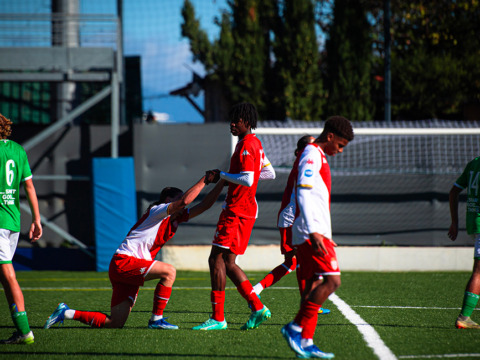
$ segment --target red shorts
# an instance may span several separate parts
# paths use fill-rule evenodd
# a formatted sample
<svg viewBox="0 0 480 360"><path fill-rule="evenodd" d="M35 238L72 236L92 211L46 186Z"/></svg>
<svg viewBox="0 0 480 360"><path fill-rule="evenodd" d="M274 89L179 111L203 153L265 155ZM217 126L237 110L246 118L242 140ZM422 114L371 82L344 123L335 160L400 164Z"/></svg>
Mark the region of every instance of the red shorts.
<svg viewBox="0 0 480 360"><path fill-rule="evenodd" d="M294 249L292 245L292 230L291 226L286 228L279 228L281 238L281 242L280 246L281 250L281 254L285 254L293 251Z"/></svg>
<svg viewBox="0 0 480 360"><path fill-rule="evenodd" d="M237 255L242 255L245 253L256 218L245 218L239 217L232 212L227 210L223 210L219 218L215 235L213 241L213 245L228 249L233 253Z"/></svg>
<svg viewBox="0 0 480 360"><path fill-rule="evenodd" d="M135 258L131 256L119 254L115 254L110 262L109 271L109 276L112 286L113 291L111 301L111 308L126 300L130 300L134 306L139 291L139 287L144 285L145 280L145 276L155 261Z"/></svg>
<svg viewBox="0 0 480 360"><path fill-rule="evenodd" d="M310 240L306 240L303 244L297 246L297 250L296 255L298 264L297 273L300 279L305 280L315 278L321 275L340 275L340 270L338 266L337 258L332 241L324 241L329 255L320 255L314 252Z"/></svg>

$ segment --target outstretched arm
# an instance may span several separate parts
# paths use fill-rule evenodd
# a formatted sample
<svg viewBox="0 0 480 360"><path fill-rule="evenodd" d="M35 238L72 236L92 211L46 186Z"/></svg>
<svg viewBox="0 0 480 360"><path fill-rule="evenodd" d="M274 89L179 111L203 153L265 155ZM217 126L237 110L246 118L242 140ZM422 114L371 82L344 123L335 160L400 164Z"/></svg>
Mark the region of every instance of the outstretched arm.
<svg viewBox="0 0 480 360"><path fill-rule="evenodd" d="M176 213L181 210L194 201L201 191L205 186L205 176L204 176L199 180L190 188L186 191L180 199L173 202L169 204L168 210L168 214L172 214Z"/></svg>
<svg viewBox="0 0 480 360"><path fill-rule="evenodd" d="M32 179L30 178L24 182L24 187L29 204L32 216L32 223L30 227L29 233L29 237L33 243L34 242L41 238L43 231L41 223L41 219L39 211L38 201Z"/></svg>
<svg viewBox="0 0 480 360"><path fill-rule="evenodd" d="M220 180L216 185L205 197L200 203L192 207L189 211L189 220L201 214L207 210L215 203L219 196L224 186L224 180Z"/></svg>

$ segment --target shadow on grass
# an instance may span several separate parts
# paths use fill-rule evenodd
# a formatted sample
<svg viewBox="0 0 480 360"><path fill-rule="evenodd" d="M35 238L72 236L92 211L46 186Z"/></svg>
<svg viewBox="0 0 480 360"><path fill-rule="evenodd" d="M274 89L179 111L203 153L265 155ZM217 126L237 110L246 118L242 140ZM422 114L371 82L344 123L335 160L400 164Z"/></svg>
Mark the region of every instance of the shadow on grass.
<svg viewBox="0 0 480 360"><path fill-rule="evenodd" d="M161 356L161 358L168 357L197 358L223 358L252 359L252 355L246 355L208 354L199 354L177 353L163 353L159 354L147 353L110 353L88 352L77 352L75 353L69 353L67 357L89 357L93 356L101 358L102 357L119 357L123 358L127 357L157 357ZM65 353L61 351L57 352L44 352L38 351L34 353L39 356L52 356L65 355ZM26 351L13 351L11 352L6 352L6 354L15 355L28 355L33 353ZM269 356L268 359L285 359L285 356Z"/></svg>

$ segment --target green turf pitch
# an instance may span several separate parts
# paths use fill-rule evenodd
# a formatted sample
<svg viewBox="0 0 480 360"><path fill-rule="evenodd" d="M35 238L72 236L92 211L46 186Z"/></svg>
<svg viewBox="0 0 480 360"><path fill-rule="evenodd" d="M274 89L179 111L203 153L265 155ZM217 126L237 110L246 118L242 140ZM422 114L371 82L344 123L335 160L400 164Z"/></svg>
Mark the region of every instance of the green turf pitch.
<svg viewBox="0 0 480 360"><path fill-rule="evenodd" d="M74 321L66 321L64 326L43 330L43 324L59 302L65 302L73 309L102 311L109 314L111 289L107 274L91 272L32 272L17 272L18 280L23 289L30 324L35 336L35 345L0 345L0 359L165 359L286 359L295 357L280 334L281 327L295 317L299 302L295 275L287 276L274 286L262 292L262 301L271 309L272 317L255 330L241 331L240 327L247 321L250 312L245 301L234 288L232 282L227 282L226 301L226 318L229 328L224 331L194 331L190 329L208 318L211 312L209 273L179 271L170 302L165 311L168 321L179 326L179 330L153 330L146 328L151 314L153 290L156 283L150 280L140 291L137 303L123 329L93 329ZM352 324L330 300L323 305L332 310L332 314L320 316L314 340L321 350L335 353L337 359L378 359L385 355L375 353L359 330L370 328L377 334L386 348L398 359L433 359L437 358L460 359L480 358L480 330L455 330L454 322L458 314L469 273L463 272L433 273L394 273L346 272L342 275L342 285L336 293L366 324ZM8 338L14 330L4 295L0 297L0 338ZM264 272L248 272L252 285L262 278ZM477 309L471 317L480 322L480 313Z"/></svg>

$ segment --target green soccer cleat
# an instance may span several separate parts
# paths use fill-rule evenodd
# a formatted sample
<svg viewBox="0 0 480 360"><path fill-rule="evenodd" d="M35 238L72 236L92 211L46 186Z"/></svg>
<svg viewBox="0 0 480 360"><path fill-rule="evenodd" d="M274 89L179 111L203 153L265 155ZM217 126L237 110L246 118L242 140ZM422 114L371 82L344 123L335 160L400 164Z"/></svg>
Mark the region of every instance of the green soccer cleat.
<svg viewBox="0 0 480 360"><path fill-rule="evenodd" d="M29 345L34 343L34 336L32 330L28 333L23 335L17 332L14 332L12 336L8 339L4 340L0 340L0 344L20 344Z"/></svg>
<svg viewBox="0 0 480 360"><path fill-rule="evenodd" d="M249 319L241 328L242 330L246 330L258 328L259 325L266 320L270 318L271 318L271 313L269 309L265 306L260 310L252 312Z"/></svg>
<svg viewBox="0 0 480 360"><path fill-rule="evenodd" d="M210 318L201 324L192 328L194 330L222 330L227 329L227 322L224 320L220 322L215 320L211 318Z"/></svg>
<svg viewBox="0 0 480 360"><path fill-rule="evenodd" d="M457 329L480 329L480 325L473 321L470 317L459 315L457 318L455 325Z"/></svg>

